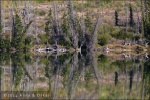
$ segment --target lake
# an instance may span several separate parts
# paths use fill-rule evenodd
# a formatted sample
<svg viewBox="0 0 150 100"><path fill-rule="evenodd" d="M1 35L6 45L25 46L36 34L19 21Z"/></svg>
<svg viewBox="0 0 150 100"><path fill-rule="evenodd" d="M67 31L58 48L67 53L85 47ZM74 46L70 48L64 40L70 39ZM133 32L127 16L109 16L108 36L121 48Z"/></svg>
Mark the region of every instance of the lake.
<svg viewBox="0 0 150 100"><path fill-rule="evenodd" d="M79 53L52 54L42 54L38 53L34 54L28 53L24 53L18 52L20 53L0 53L0 73L1 77L0 81L1 89L1 98L16 98L9 94L10 93L15 93L17 96L19 92L23 94L27 93L31 94L32 93L36 93L37 98L41 98L62 99L149 99L150 97L150 84L149 86L150 80L150 63L149 58L145 57L145 55L141 55L135 56L131 55L115 54L112 56L107 56L112 54L104 54L99 54L94 52L81 54ZM42 93L48 96L46 97L43 96ZM23 98L27 98L26 94ZM8 94L4 94L8 92ZM28 97L31 98L33 97Z"/></svg>

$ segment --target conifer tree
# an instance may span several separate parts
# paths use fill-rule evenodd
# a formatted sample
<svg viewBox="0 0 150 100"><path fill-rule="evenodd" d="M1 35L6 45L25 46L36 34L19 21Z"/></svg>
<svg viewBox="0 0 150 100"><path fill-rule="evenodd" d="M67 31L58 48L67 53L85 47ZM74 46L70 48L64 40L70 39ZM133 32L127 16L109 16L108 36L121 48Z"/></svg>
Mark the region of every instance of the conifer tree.
<svg viewBox="0 0 150 100"><path fill-rule="evenodd" d="M118 26L118 21L119 21L118 17L118 13L119 12L115 11L115 25Z"/></svg>
<svg viewBox="0 0 150 100"><path fill-rule="evenodd" d="M144 37L147 38L145 39L149 41L150 39L150 1L148 0L144 0L146 1L142 1L144 7L143 8L143 13L142 11L143 19L143 23Z"/></svg>
<svg viewBox="0 0 150 100"><path fill-rule="evenodd" d="M13 77L14 87L17 88L17 87L20 83L24 73L23 70L24 62L24 58L23 60L24 56L22 55L20 54L22 53L16 53L12 54L12 63L13 71L12 69L13 73L13 75L12 73Z"/></svg>
<svg viewBox="0 0 150 100"><path fill-rule="evenodd" d="M134 21L133 14L133 10L130 4L130 19L129 24L132 28L134 25Z"/></svg>
<svg viewBox="0 0 150 100"><path fill-rule="evenodd" d="M32 23L32 21L30 21L23 29L23 24L19 15L17 14L16 14L14 19L12 20L14 20L12 28L13 32L12 30L12 43L11 41L12 48L13 46L16 50L21 51L19 50L23 51L24 50L26 46L25 45L26 33Z"/></svg>
<svg viewBox="0 0 150 100"><path fill-rule="evenodd" d="M24 34L23 33L23 28L21 20L18 14L16 14L15 17L14 22L14 26L13 24L14 29L12 30L14 30L12 34L13 35L12 38L12 47L16 48L17 49L23 49L23 44L24 46L23 42L23 38L22 40Z"/></svg>

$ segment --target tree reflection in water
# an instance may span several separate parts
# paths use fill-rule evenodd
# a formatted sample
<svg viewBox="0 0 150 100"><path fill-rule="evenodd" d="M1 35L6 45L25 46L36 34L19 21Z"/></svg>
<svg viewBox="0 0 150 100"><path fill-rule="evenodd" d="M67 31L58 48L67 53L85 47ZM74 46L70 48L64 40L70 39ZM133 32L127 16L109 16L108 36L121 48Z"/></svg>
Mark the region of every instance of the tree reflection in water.
<svg viewBox="0 0 150 100"><path fill-rule="evenodd" d="M109 98L118 99L126 99L124 98L133 99L150 99L150 85L149 87L150 79L150 70L149 65L150 67L149 59L141 61L137 59L130 59L120 60L112 59L104 55L97 56L94 52L88 52L84 55L76 52L72 54L69 53L67 54L38 55L34 55L27 53L26 54L22 53L15 53L11 54L7 53L0 53L0 72L1 80L0 78L1 87L1 91L46 91L50 94L52 99L92 99L111 99Z"/></svg>

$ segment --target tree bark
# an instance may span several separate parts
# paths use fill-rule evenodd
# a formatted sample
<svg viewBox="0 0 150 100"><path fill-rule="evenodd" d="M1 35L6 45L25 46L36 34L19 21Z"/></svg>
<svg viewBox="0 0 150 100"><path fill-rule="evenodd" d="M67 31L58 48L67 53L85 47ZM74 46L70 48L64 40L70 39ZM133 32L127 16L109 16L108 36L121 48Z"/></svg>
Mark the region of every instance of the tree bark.
<svg viewBox="0 0 150 100"><path fill-rule="evenodd" d="M69 23L71 35L73 44L73 46L75 50L76 51L78 47L78 34L76 29L77 27L75 17L73 5L72 0L69 0Z"/></svg>
<svg viewBox="0 0 150 100"><path fill-rule="evenodd" d="M99 25L101 22L101 15L100 13L96 23L93 31L91 35L92 35L90 40L90 44L88 45L88 49L91 51L95 51L96 47L97 39L98 29Z"/></svg>

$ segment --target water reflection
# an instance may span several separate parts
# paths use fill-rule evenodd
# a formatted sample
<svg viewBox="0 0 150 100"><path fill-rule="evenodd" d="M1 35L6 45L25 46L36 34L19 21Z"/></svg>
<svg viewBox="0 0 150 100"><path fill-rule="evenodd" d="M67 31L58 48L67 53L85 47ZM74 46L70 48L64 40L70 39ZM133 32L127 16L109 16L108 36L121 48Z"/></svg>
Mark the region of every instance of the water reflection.
<svg viewBox="0 0 150 100"><path fill-rule="evenodd" d="M40 91L38 92L44 91L48 91L51 96L51 98L56 99L60 98L76 99L117 99L150 99L150 85L149 87L150 79L150 63L149 59L145 59L141 60L140 57L133 57L133 59L116 59L103 55L104 54L99 55L94 52L90 52L86 54L77 53L69 54L64 54L56 55L58 54L50 55L46 55L38 54L34 55L29 53L23 54L25 53L11 53L13 54L5 53L0 53L0 72L1 80L0 78L1 91Z"/></svg>

